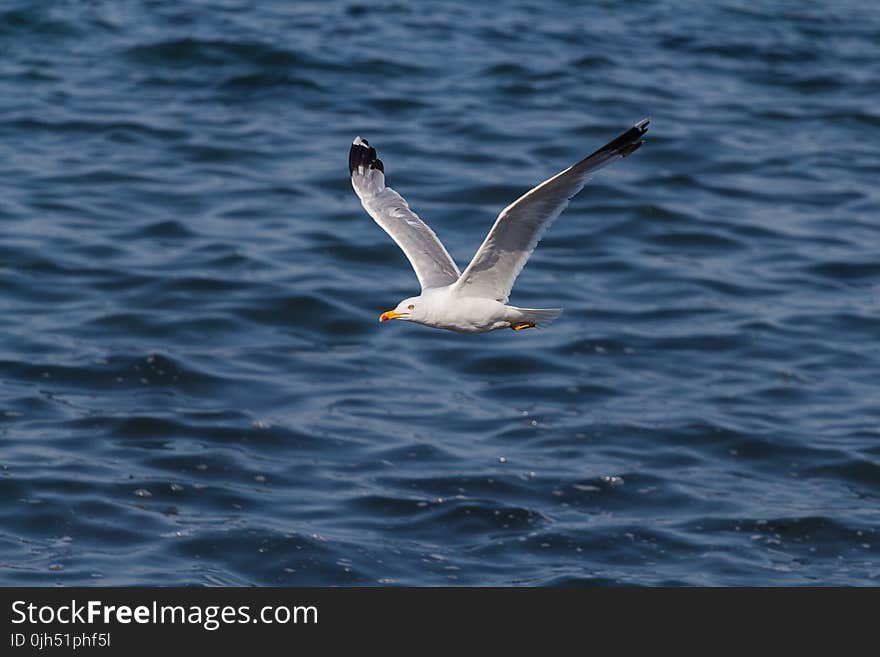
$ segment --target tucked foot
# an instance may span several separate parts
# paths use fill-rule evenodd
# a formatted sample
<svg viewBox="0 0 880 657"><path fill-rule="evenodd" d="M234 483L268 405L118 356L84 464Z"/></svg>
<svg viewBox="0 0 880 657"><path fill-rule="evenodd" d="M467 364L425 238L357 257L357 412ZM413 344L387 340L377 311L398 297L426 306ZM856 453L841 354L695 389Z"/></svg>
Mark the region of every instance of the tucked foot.
<svg viewBox="0 0 880 657"><path fill-rule="evenodd" d="M512 330L519 331L524 329L535 328L537 324L529 322L516 322L518 323L513 323L509 326Z"/></svg>

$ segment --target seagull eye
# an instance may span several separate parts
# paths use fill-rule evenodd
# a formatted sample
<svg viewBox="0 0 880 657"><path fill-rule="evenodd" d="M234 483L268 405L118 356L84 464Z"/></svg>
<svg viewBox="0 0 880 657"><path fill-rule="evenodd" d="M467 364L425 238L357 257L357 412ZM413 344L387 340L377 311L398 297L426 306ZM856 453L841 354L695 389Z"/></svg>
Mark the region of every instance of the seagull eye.
<svg viewBox="0 0 880 657"><path fill-rule="evenodd" d="M407 306L408 311L409 310L412 310L416 307L412 304L411 304Z"/></svg>

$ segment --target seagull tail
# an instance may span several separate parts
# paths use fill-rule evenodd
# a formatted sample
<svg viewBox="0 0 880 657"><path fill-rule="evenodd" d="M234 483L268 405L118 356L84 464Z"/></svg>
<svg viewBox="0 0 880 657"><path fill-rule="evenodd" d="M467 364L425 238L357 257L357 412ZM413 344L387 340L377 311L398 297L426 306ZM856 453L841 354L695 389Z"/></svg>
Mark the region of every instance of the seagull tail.
<svg viewBox="0 0 880 657"><path fill-rule="evenodd" d="M510 327L516 330L520 330L526 328L543 328L550 324L562 314L562 308L542 309L535 309L511 307L514 312L514 317Z"/></svg>

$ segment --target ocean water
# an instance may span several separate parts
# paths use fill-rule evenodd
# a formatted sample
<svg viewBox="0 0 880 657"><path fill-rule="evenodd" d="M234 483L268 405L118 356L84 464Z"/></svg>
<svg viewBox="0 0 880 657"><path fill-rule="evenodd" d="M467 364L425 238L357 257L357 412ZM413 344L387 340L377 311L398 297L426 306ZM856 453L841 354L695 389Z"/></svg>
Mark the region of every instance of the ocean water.
<svg viewBox="0 0 880 657"><path fill-rule="evenodd" d="M438 2L58 1L8 0L0 12L0 585L877 585L880 569L880 9L860 2ZM566 308L562 318L546 330L463 336L376 317L419 289L403 255L362 210L348 181L347 150L355 134L368 138L385 162L388 180L434 228L461 266L466 264L500 209L530 187L606 142L645 115L652 119L647 145L598 175L547 234L513 290L514 305Z"/></svg>

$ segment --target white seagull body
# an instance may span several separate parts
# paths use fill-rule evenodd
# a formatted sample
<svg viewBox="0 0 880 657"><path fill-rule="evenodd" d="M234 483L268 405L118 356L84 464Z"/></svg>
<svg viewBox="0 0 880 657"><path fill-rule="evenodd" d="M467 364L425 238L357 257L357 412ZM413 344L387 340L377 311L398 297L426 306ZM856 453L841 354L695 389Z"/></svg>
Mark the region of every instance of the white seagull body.
<svg viewBox="0 0 880 657"><path fill-rule="evenodd" d="M649 121L645 119L590 155L532 189L501 211L493 226L467 268L461 273L443 245L432 230L413 212L399 194L385 185L384 167L375 150L366 140L358 137L353 141L349 156L349 167L353 187L367 212L399 246L410 262L422 287L421 295L402 300L395 309L381 314L380 321L399 319L462 333L481 333L503 328L519 330L544 326L560 315L562 309L528 309L506 305L512 286L546 229L584 186L592 173L612 162L630 154L642 145Z"/></svg>

